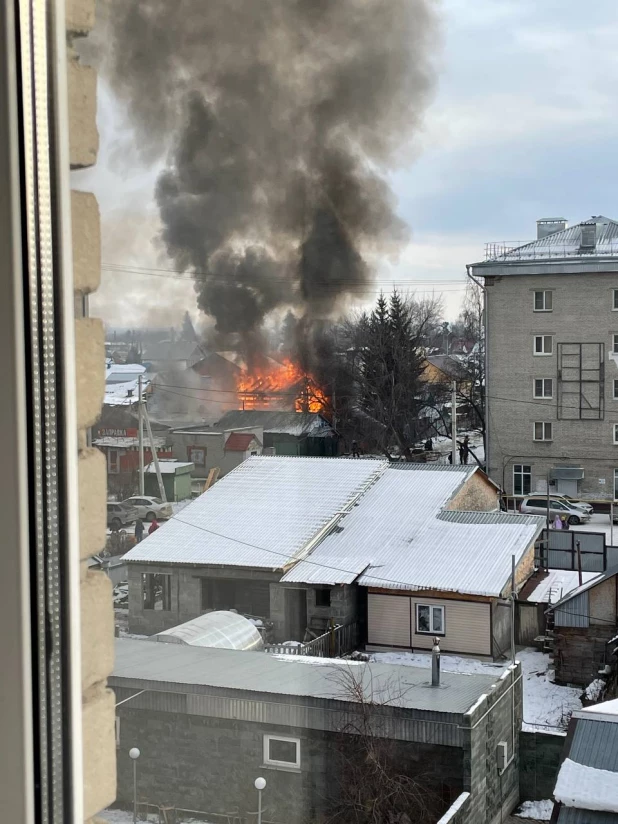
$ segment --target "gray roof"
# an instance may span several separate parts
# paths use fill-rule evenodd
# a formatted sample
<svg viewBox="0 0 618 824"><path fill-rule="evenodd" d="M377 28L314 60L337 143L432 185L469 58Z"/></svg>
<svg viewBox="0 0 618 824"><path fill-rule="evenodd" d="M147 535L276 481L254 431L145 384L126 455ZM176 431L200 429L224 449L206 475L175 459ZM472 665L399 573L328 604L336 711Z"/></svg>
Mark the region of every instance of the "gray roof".
<svg viewBox="0 0 618 824"><path fill-rule="evenodd" d="M351 563L370 564L356 579L361 586L408 590L432 589L494 597L499 596L510 579L512 554L518 564L544 526L544 517L512 515L496 512L445 512L444 508L474 471L473 467L437 467L413 464L393 464L369 489L332 532L303 560L283 577L284 582L328 583L333 570L355 570Z"/></svg>
<svg viewBox="0 0 618 824"><path fill-rule="evenodd" d="M451 356L442 354L443 355L432 355L426 356L426 360L435 367L441 371L447 376L455 378L464 378L470 375L469 374L463 364Z"/></svg>
<svg viewBox="0 0 618 824"><path fill-rule="evenodd" d="M345 701L349 699L336 672L353 673L357 682L361 681L377 703L391 702L391 706L444 713L461 714L466 712L500 680L495 674L485 675L441 672L441 688L431 688L431 670L427 668L348 661L341 659L310 659L299 656L274 656L268 653L151 643L139 640L117 639L116 645L115 668L110 680L111 685L173 692L206 693L212 690L229 690Z"/></svg>
<svg viewBox="0 0 618 824"><path fill-rule="evenodd" d="M474 271L479 275L512 275L525 274L530 271L530 264L542 262L544 266L538 267L538 271L543 273L599 271L616 271L616 263L606 259L618 258L618 221L599 215L580 222L563 230L552 233L542 238L526 243L503 243L487 244L486 261L473 264ZM582 225L596 223L596 242L592 248L582 248ZM607 261L598 269L598 262Z"/></svg>
<svg viewBox="0 0 618 824"><path fill-rule="evenodd" d="M251 427L263 427L264 433L281 434L289 434L298 437L319 437L332 435L333 431L324 417L317 413L246 410L233 410L226 413L215 425L224 429L239 429Z"/></svg>
<svg viewBox="0 0 618 824"><path fill-rule="evenodd" d="M329 523L334 522L386 468L387 462L379 460L354 460L342 458L310 458L254 456L246 460L124 556L127 562L234 566L274 570L283 568L293 562Z"/></svg>

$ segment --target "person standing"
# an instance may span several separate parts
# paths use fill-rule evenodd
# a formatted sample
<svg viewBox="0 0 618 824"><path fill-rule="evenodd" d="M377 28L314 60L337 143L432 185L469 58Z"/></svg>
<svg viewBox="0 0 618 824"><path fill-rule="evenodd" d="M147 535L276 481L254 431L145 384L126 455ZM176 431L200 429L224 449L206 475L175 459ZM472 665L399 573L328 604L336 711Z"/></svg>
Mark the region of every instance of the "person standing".
<svg viewBox="0 0 618 824"><path fill-rule="evenodd" d="M142 520L138 517L135 523L135 534L136 544L142 541L144 533L144 525Z"/></svg>
<svg viewBox="0 0 618 824"><path fill-rule="evenodd" d="M159 525L156 519L157 518L154 518L148 530L148 535L152 535L159 527Z"/></svg>
<svg viewBox="0 0 618 824"><path fill-rule="evenodd" d="M556 514L554 520L553 525L554 529L562 529L562 522L561 518L559 514Z"/></svg>
<svg viewBox="0 0 618 824"><path fill-rule="evenodd" d="M470 450L469 443L469 437L470 436L466 435L461 446L460 455L460 462L467 465Z"/></svg>
<svg viewBox="0 0 618 824"><path fill-rule="evenodd" d="M360 454L358 444L356 440L352 440L352 457L355 458L360 458Z"/></svg>

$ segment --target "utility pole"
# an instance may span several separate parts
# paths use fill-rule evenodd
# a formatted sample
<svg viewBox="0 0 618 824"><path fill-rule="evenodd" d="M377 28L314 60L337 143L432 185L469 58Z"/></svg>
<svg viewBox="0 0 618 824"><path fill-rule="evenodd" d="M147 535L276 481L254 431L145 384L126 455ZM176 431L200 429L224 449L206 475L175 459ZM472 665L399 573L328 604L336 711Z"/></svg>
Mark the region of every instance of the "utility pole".
<svg viewBox="0 0 618 824"><path fill-rule="evenodd" d="M167 502L166 494L163 482L155 444L154 443L150 420L148 415L148 411L144 407L144 413L149 440L151 449L152 459L154 463L157 479L160 497L164 503Z"/></svg>
<svg viewBox="0 0 618 824"><path fill-rule="evenodd" d="M515 650L515 635L516 613L516 560L515 555L512 555L511 593L511 650L512 664L515 664L516 655Z"/></svg>
<svg viewBox="0 0 618 824"><path fill-rule="evenodd" d="M143 409L142 386L142 376L141 373L138 377L138 441L139 463L139 493L142 497L145 493L144 486L144 455L143 432Z"/></svg>
<svg viewBox="0 0 618 824"><path fill-rule="evenodd" d="M451 417L452 431L452 446L451 448L452 462L453 467L457 462L457 426L457 386L456 381L452 381Z"/></svg>

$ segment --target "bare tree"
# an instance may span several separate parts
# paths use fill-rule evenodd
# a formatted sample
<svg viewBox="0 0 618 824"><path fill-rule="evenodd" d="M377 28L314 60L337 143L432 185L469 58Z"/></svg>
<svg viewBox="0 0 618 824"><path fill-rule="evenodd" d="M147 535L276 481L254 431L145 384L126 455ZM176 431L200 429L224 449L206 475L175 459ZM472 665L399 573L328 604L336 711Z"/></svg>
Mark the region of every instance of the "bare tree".
<svg viewBox="0 0 618 824"><path fill-rule="evenodd" d="M406 690L393 679L376 683L370 667L336 666L329 677L337 686L341 698L353 706L338 732L335 752L337 796L329 802L325 821L329 824L435 824L449 805L437 789L441 781L427 769L418 766L418 760L406 759L404 749L406 745L386 737L385 722L394 709L402 705Z"/></svg>

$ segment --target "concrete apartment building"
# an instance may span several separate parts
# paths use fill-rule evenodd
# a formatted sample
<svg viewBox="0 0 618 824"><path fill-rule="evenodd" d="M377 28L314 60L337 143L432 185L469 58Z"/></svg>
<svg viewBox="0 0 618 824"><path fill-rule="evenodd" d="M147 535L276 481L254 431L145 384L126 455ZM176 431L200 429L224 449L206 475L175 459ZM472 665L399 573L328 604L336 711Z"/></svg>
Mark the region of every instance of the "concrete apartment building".
<svg viewBox="0 0 618 824"><path fill-rule="evenodd" d="M569 227L563 218L537 220L537 240L523 244L487 244L485 261L468 266L469 274L484 281L486 298L488 473L508 494L519 496L548 490L587 498L613 500L618 492L618 223L600 215Z"/></svg>

